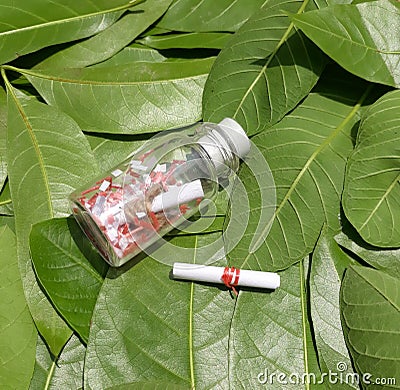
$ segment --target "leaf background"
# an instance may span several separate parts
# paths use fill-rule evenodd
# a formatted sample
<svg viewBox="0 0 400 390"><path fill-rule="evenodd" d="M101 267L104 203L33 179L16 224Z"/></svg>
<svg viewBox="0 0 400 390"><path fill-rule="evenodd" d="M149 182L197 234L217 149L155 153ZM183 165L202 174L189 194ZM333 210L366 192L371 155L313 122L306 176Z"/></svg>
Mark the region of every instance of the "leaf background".
<svg viewBox="0 0 400 390"><path fill-rule="evenodd" d="M354 374L351 359L345 341L341 322L339 298L340 300L340 288L344 270L348 265L354 263L354 260L347 256L340 249L329 233L324 228L317 244L312 259L309 282L310 284L310 297L311 315L315 340L318 350L319 363L323 372L329 375L329 372L340 372L344 375L350 375ZM360 388L356 385L351 383L341 383L342 389ZM334 388L336 385L332 383L327 383L328 388Z"/></svg>
<svg viewBox="0 0 400 390"><path fill-rule="evenodd" d="M0 383L6 384L8 388L27 388L33 371L33 358L35 353L36 339L36 330L25 301L24 293L18 267L15 234L6 226L0 228L0 293L2 297L0 305Z"/></svg>
<svg viewBox="0 0 400 390"><path fill-rule="evenodd" d="M266 270L281 270L298 261L312 251L324 222L334 231L340 227L338 217L340 210L339 202L343 185L343 175L347 158L353 149L353 133L360 116L359 111L365 100L368 92L366 84L358 83L360 89L350 88L355 80L333 70L328 70L330 76L322 83L292 112L279 123L251 139L267 160L275 181L277 200L276 209L267 225L272 227L263 244L253 253L248 251L254 230L248 229L240 243L228 255L235 266ZM254 212L250 214L250 221L258 219L259 195L249 191L249 201ZM239 175L244 182L249 174L245 168ZM239 224L241 219L239 215L234 223ZM254 186L250 188L254 192Z"/></svg>
<svg viewBox="0 0 400 390"><path fill-rule="evenodd" d="M288 13L301 13L308 9L313 8L313 3L307 1L290 1L274 0L265 3L262 9L251 17L228 42L219 55L213 67L205 87L203 102L203 114L206 121L217 122L226 117L231 117L238 121L246 130L251 135L261 131L278 122L286 113L294 108L310 91L317 81L324 66L324 59L318 49L293 28L292 24L287 16Z"/></svg>
<svg viewBox="0 0 400 390"><path fill-rule="evenodd" d="M217 2L210 0L204 0L200 3L192 0L176 0L158 24L159 27L170 30L195 32L220 31L236 31L238 27L242 24L265 3L265 0L239 0L229 1L225 0Z"/></svg>
<svg viewBox="0 0 400 390"><path fill-rule="evenodd" d="M400 369L398 364L399 348L399 331L400 304L398 292L399 279L376 270L354 266L347 271L342 285L341 298L343 325L348 345L352 353L355 367L360 374L369 373L372 384L366 388L374 388L373 383L378 376L385 378L398 378ZM398 388L397 384L392 385L388 384L386 388ZM364 344L367 338L368 344Z"/></svg>
<svg viewBox="0 0 400 390"><path fill-rule="evenodd" d="M69 69L58 71L54 75L42 72L23 71L23 73L49 104L61 108L69 115L86 131L112 133L129 134L159 131L193 123L201 118L201 95L204 83L214 59L208 58L197 60L172 63L159 63L137 62L135 67L128 65L122 65L111 68Z"/></svg>
<svg viewBox="0 0 400 390"><path fill-rule="evenodd" d="M345 222L343 231L336 235L335 238L336 242L342 247L347 249L360 258L368 264L377 269L384 270L395 275L400 275L400 249L387 249L383 250L382 248L372 246L362 240L356 231L350 224Z"/></svg>
<svg viewBox="0 0 400 390"><path fill-rule="evenodd" d="M141 33L163 14L171 3L171 0L148 0L134 8L132 13L127 14L103 31L91 38L79 43L77 43L66 49L57 52L40 63L35 67L44 69L47 68L68 67L77 68L84 67L107 60L130 43Z"/></svg>
<svg viewBox="0 0 400 390"><path fill-rule="evenodd" d="M49 389L81 389L83 384L83 364L86 349L76 336L72 336L65 345L57 361L50 355L46 345L40 337L38 339L36 354L35 370L29 388L30 390Z"/></svg>
<svg viewBox="0 0 400 390"><path fill-rule="evenodd" d="M255 388L259 386L258 375L262 372L261 381L266 379L265 374L269 375L282 373L287 375L287 381L290 373L313 373L318 379L319 370L312 339L307 309L307 291L305 275L307 274L308 263L307 259L280 273L281 279L281 286L274 294L261 294L257 292L242 291L237 300L230 330L229 353L230 370L229 374L231 387L240 389ZM291 388L295 389L308 388L306 384L282 384L276 381L274 383L266 382L274 388L281 389Z"/></svg>
<svg viewBox="0 0 400 390"><path fill-rule="evenodd" d="M1 5L0 30L0 63L5 63L16 58L21 55L32 52L47 46L82 38L95 34L110 25L117 20L123 10L130 6L126 0L114 0L106 1L102 0L95 3L88 0L82 0L79 4L70 0L66 3L58 0L54 1L31 2L27 3L21 0L7 1ZM14 25L8 22L13 21Z"/></svg>
<svg viewBox="0 0 400 390"><path fill-rule="evenodd" d="M64 114L21 93L8 84L8 134L7 147L11 193L14 198L19 200L14 208L17 239L18 262L30 310L36 325L56 356L71 334L70 330L54 310L38 286L31 264L29 249L29 232L33 223L56 216L62 216L68 213L67 196L84 177L88 178L98 170L88 144L77 125ZM63 129L62 133L56 133L53 129ZM32 195L32 187L35 191Z"/></svg>
<svg viewBox="0 0 400 390"><path fill-rule="evenodd" d="M400 119L398 115L398 109L400 102L400 91L396 90L386 94L370 107L361 123L357 138L356 148L350 157L347 166L343 207L346 215L363 239L372 245L391 248L400 246L400 205L399 201L400 193L400 157L399 136ZM383 226L381 220L387 221Z"/></svg>
<svg viewBox="0 0 400 390"><path fill-rule="evenodd" d="M223 33L189 33L185 34L167 34L159 36L145 36L144 38L137 41L142 44L157 49L162 50L174 48L188 49L201 48L222 49L231 36L231 34Z"/></svg>
<svg viewBox="0 0 400 390"><path fill-rule="evenodd" d="M301 15L293 16L292 21L298 27L326 53L347 70L370 81L400 87L400 73L399 69L400 59L400 15L398 2L394 1L381 0L381 1L364 2L360 4L342 4ZM333 38L337 44L331 44Z"/></svg>
<svg viewBox="0 0 400 390"><path fill-rule="evenodd" d="M33 226L30 235L30 250L34 269L39 281L52 303L67 322L85 342L87 342L92 314L94 306L108 268L107 264L89 243L85 236L81 235L81 230L75 220L64 218L59 218L41 222Z"/></svg>
<svg viewBox="0 0 400 390"><path fill-rule="evenodd" d="M19 306L29 319L28 305L43 339L33 332L17 376L5 369L9 382L20 380L32 389L61 388L165 389L170 388L288 388L279 383L259 384L258 374L300 371L318 376L336 369L339 360L347 365L348 373L372 372L375 377L397 375L397 296L399 247L382 248L374 236L358 235L353 206L347 202L355 190L353 166L362 166L364 175L370 175L377 158L375 152L361 162L356 157L368 137L372 150L382 150L386 168L396 171L398 123L396 92L375 83L396 86L399 62L398 3L387 0L341 5L350 1L243 1L151 0L135 5L124 1L72 2L27 2L6 0L0 5L14 5L10 12L0 12L0 61L12 62L2 66L3 79L9 94L9 108L5 108L5 92L0 89L0 158L6 153L6 161L0 161L0 231L7 231L7 244L16 230L20 275L15 265L6 270L14 280L22 279L25 298L19 288ZM221 190L209 217L217 216L201 235L172 231L154 258L140 258L118 270L111 270L88 296L90 256L68 225L67 195L100 170L108 171L159 130L187 125L201 119L217 121L232 115L244 126L271 166L258 175L243 164L239 174L249 194L249 224L244 227L247 216L236 209L235 202L244 202L236 190L230 204ZM221 229L231 233L227 225L246 230L236 249L226 255L230 264L255 269L279 270L283 286L273 293L241 289L236 300L225 287L171 281L169 264L176 260L203 262L212 255L201 246L221 236ZM380 213L377 225L383 237L396 237L397 210L393 202L388 213ZM272 195L264 203L259 192L265 190L272 176L277 186L277 203ZM8 265L9 247L2 244L0 262ZM7 307L0 312L0 323L6 318L15 312ZM292 388L331 388L327 382L320 386L296 385ZM16 342L0 332L0 344ZM225 235L226 248L232 248L230 233ZM187 248L182 256L171 243ZM18 290L2 282L0 289ZM366 314L365 308L373 305L375 312ZM193 226L200 226L206 218L200 218ZM386 140L390 148L379 145ZM8 115L8 130L3 123Z"/></svg>
<svg viewBox="0 0 400 390"><path fill-rule="evenodd" d="M226 388L227 372L227 359L223 351L227 351L228 333L230 318L229 306L233 309L234 302L226 292L191 283L173 281L168 278L170 267L150 258L145 258L131 269L122 268L122 271L110 269L96 304L85 363L85 386L89 388L103 388L125 384L157 381L161 380L188 388L195 385L200 388L217 387ZM209 235L177 237L171 241L179 246L197 247L205 244L219 235L219 233ZM204 261L196 256L194 263ZM163 254L161 247L157 253Z"/></svg>

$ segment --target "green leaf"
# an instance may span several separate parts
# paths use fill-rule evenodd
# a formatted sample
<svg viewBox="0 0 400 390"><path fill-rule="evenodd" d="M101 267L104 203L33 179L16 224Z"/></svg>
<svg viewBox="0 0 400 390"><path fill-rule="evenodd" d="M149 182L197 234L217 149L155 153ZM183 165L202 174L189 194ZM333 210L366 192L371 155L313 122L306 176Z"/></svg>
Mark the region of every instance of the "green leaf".
<svg viewBox="0 0 400 390"><path fill-rule="evenodd" d="M356 148L349 159L346 172L345 189L343 196L343 206L346 216L364 240L373 245L383 247L400 247L400 149L399 145L400 137L400 118L398 114L398 110L400 103L400 91L396 90L388 93L371 106L363 117L358 135Z"/></svg>
<svg viewBox="0 0 400 390"><path fill-rule="evenodd" d="M244 236L236 248L228 254L231 262L240 267L267 270L281 270L300 260L313 250L324 222L333 230L337 230L339 226L340 200L346 161L353 148L352 133L359 119L359 111L365 100L370 88L364 82L332 69L328 69L330 76L290 114L279 123L251 139L260 150L269 164L275 181L277 201L276 209L264 226L257 242L253 243L254 227L259 219L260 200L254 184L248 189L250 208L249 224ZM245 168L239 175L245 184L249 174ZM238 225L243 218L239 213L233 222Z"/></svg>
<svg viewBox="0 0 400 390"><path fill-rule="evenodd" d="M6 180L7 174L6 148L6 142L7 120L7 97L4 89L0 87L0 193Z"/></svg>
<svg viewBox="0 0 400 390"><path fill-rule="evenodd" d="M204 83L214 59L205 59L170 63L166 62L158 63L137 62L133 68L131 64L104 68L66 69L53 74L26 70L20 70L28 79L50 105L56 106L69 115L85 130L94 132L121 133L131 134L145 132L152 132L189 124L198 121L201 117L201 96Z"/></svg>
<svg viewBox="0 0 400 390"><path fill-rule="evenodd" d="M134 8L134 12L125 15L117 22L93 37L85 41L76 44L66 49L57 52L37 65L36 68L49 68L64 67L78 68L87 66L107 60L126 46L165 12L172 0L148 0Z"/></svg>
<svg viewBox="0 0 400 390"><path fill-rule="evenodd" d="M301 13L313 7L308 0L300 1L271 0L258 12L247 21L226 45L217 58L205 86L203 101L204 119L215 123L226 117L233 117L245 128L248 134L254 134L278 122L287 112L291 110L306 96L317 81L324 65L322 53L307 39L300 33L295 30L286 13Z"/></svg>
<svg viewBox="0 0 400 390"><path fill-rule="evenodd" d="M73 335L64 348L57 362L53 376L50 383L49 390L54 389L54 390L63 389L83 389L83 368L86 349L79 339L79 338Z"/></svg>
<svg viewBox="0 0 400 390"><path fill-rule="evenodd" d="M192 223L189 229L185 227L185 230L174 230L170 233L166 235L167 237L181 235L202 233L200 234L209 233L222 232L224 224L225 218L224 216L217 216L211 215L204 217L202 214L201 216L197 214L188 220Z"/></svg>
<svg viewBox="0 0 400 390"><path fill-rule="evenodd" d="M8 226L15 234L15 223L14 216L0 215L0 227Z"/></svg>
<svg viewBox="0 0 400 390"><path fill-rule="evenodd" d="M125 140L118 139L104 138L98 135L92 135L90 134L86 136L92 149L95 159L104 172L111 170L121 163L132 153L138 149L144 144L145 140L142 140L136 136L124 136Z"/></svg>
<svg viewBox="0 0 400 390"><path fill-rule="evenodd" d="M72 333L55 311L38 286L32 267L29 251L29 233L33 224L49 218L64 216L69 213L67 196L86 179L96 173L97 167L86 139L74 121L64 114L17 91L7 81L8 99L8 142L7 146L9 178L12 198L16 200L14 206L17 240L17 248L19 265L25 292L30 310L39 331L45 339L54 355L57 355Z"/></svg>
<svg viewBox="0 0 400 390"><path fill-rule="evenodd" d="M26 303L19 272L17 260L16 245L16 238L14 233L6 226L0 228L0 294L1 298L0 305L0 383L8 388L26 388L29 384L33 371L35 360L35 350L37 333Z"/></svg>
<svg viewBox="0 0 400 390"><path fill-rule="evenodd" d="M299 383L290 386L289 378L290 374L298 374L300 378L304 374L318 378L320 374L312 341L307 309L306 270L302 260L299 264L295 265L281 273L281 285L275 292L267 293L241 291L237 300L231 326L229 341L229 384L231 389L257 389L261 384L271 389L309 389L309 385ZM278 382L276 377L280 374L285 375L287 384Z"/></svg>
<svg viewBox="0 0 400 390"><path fill-rule="evenodd" d="M400 275L400 249L384 249L373 246L365 242L353 227L346 221L343 225L343 231L336 235L335 238L336 242L341 246L345 248L375 268L386 271L395 275Z"/></svg>
<svg viewBox="0 0 400 390"><path fill-rule="evenodd" d="M169 278L171 267L160 263L148 257L128 269L129 265L120 270L110 269L99 296L94 313L85 362L85 388L105 388L127 384L136 384L139 389L145 383L164 382L189 388L227 388L227 365L228 331L234 302L227 291L212 287L179 281L174 281ZM170 241L176 245L194 248L192 261L202 263L207 260L199 256L197 249L220 235L210 235L178 237ZM162 246L158 252L160 256L165 256Z"/></svg>
<svg viewBox="0 0 400 390"><path fill-rule="evenodd" d="M252 144L249 152L239 172L239 177L236 177L233 188L229 192L229 197L226 205L227 209L226 215L227 217L224 226L224 246L226 253L230 254L234 249L232 260L243 247L247 253L256 251L262 244L268 233L267 229L276 207L276 195L274 179L268 163L259 148Z"/></svg>
<svg viewBox="0 0 400 390"><path fill-rule="evenodd" d="M0 215L12 216L14 214L11 196L9 184L9 180L6 180L2 190L1 189L0 196Z"/></svg>
<svg viewBox="0 0 400 390"><path fill-rule="evenodd" d="M30 236L30 249L34 268L39 281L52 303L69 325L77 332L84 342L87 342L92 314L108 266L86 238L74 219L53 219L35 224L32 228Z"/></svg>
<svg viewBox="0 0 400 390"><path fill-rule="evenodd" d="M230 31L235 31L254 13L265 3L265 0L221 0L217 1L211 0L204 0L200 2L195 0L175 0L168 11L157 25L157 26L165 29L178 31L199 32Z"/></svg>
<svg viewBox="0 0 400 390"><path fill-rule="evenodd" d="M160 35L168 33L172 32L171 31L167 29L161 28L156 25L152 25L154 26L150 26L141 36L142 37L154 35Z"/></svg>
<svg viewBox="0 0 400 390"><path fill-rule="evenodd" d="M110 67L130 64L133 67L135 62L162 62L167 59L157 51L145 46L136 44L133 44L125 48L115 55L106 61L97 64L92 66L91 68Z"/></svg>
<svg viewBox="0 0 400 390"><path fill-rule="evenodd" d="M54 371L56 365L55 360L50 354L45 343L39 334L37 338L36 353L36 359L34 369L29 388L29 390L42 390L46 388L46 384L50 379ZM51 369L51 374L49 373Z"/></svg>
<svg viewBox="0 0 400 390"><path fill-rule="evenodd" d="M315 4L316 4L318 9L319 9L337 4L353 4L357 2L357 0L318 0L314 0ZM359 0L362 1L364 1L364 0ZM367 1L369 0L365 0L366 2ZM370 0L373 1L375 0Z"/></svg>
<svg viewBox="0 0 400 390"><path fill-rule="evenodd" d="M37 347L35 371L30 384L29 390L40 390L45 389L49 390L70 389L83 389L83 364L86 349L76 336L72 336L65 346L58 359L52 358L49 353L44 342L39 338Z"/></svg>
<svg viewBox="0 0 400 390"><path fill-rule="evenodd" d="M342 5L336 5L301 15L292 16L293 23L298 27L327 54L347 70L369 81L400 87L400 73L399 69L400 57L400 6L398 2L389 0L381 0L352 5L348 4Z"/></svg>
<svg viewBox="0 0 400 390"><path fill-rule="evenodd" d="M341 281L343 275L344 269L351 263L351 259L343 252L329 234L328 235L324 230L316 246L312 259L310 277L310 298L311 314L315 340L318 349L319 361L322 372L329 376L329 372L342 373L342 375L353 375L352 365L343 334L341 323L339 302ZM360 388L355 384L349 383L341 383L342 389ZM327 382L328 388L335 388L334 384Z"/></svg>
<svg viewBox="0 0 400 390"><path fill-rule="evenodd" d="M137 40L137 42L150 47L161 50L175 48L183 48L187 49L200 48L209 48L222 49L228 40L233 35L225 33L189 33L185 34L170 34L155 36L147 36L141 39Z"/></svg>
<svg viewBox="0 0 400 390"><path fill-rule="evenodd" d="M364 267L351 267L346 273L342 284L341 299L342 321L347 344L351 353L355 367L360 374L370 374L368 378L372 383L378 378L393 378L397 381L400 376L400 367L399 363L400 349L400 280L382 272ZM384 388L399 388L398 383L390 385L388 381ZM366 388L377 388L373 384L364 386Z"/></svg>
<svg viewBox="0 0 400 390"><path fill-rule="evenodd" d="M95 34L104 29L116 21L121 14L123 10L134 5L126 0L102 0L94 2L87 0L82 0L78 3L72 0L65 1L57 0L48 0L28 3L24 0L6 0L1 3L0 22L0 63L4 63L23 55L57 43L67 42L87 37Z"/></svg>

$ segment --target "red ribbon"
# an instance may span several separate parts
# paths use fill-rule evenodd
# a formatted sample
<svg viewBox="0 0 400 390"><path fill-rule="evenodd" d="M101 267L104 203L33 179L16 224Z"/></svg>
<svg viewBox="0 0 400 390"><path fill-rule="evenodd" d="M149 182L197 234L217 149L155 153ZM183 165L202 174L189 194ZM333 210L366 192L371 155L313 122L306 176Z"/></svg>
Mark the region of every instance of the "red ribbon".
<svg viewBox="0 0 400 390"><path fill-rule="evenodd" d="M238 285L240 273L240 269L238 269L234 267L225 267L221 279L227 288L232 289L236 296L238 296L238 292L234 287Z"/></svg>

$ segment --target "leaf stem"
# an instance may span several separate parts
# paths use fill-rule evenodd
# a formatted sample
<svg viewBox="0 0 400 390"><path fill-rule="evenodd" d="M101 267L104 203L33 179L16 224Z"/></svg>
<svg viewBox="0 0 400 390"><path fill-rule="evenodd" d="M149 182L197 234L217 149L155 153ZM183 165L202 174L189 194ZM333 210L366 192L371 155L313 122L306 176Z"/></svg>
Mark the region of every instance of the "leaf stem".
<svg viewBox="0 0 400 390"><path fill-rule="evenodd" d="M306 330L307 323L306 300L306 296L305 292L306 290L304 270L304 260L301 260L299 264L300 272L300 297L301 301L302 323L303 346L304 352L304 365L305 373L307 374L307 378L309 377L308 348L307 343L307 328ZM306 380L305 383L306 389L309 390L310 388L310 384L308 380Z"/></svg>
<svg viewBox="0 0 400 390"><path fill-rule="evenodd" d="M10 68L10 67L6 65L2 65L4 66L1 66L1 75L6 85L6 87L11 87L11 85L6 75L5 70L5 69Z"/></svg>
<svg viewBox="0 0 400 390"><path fill-rule="evenodd" d="M10 199L6 199L8 200L2 201L0 202L0 206L6 205L11 203L13 201Z"/></svg>
<svg viewBox="0 0 400 390"><path fill-rule="evenodd" d="M239 291L239 295L238 296L234 301L234 305L231 318L230 319L228 338L228 343L227 354L228 360L227 364L228 382L228 386L229 390L232 388L231 385L231 366L232 368L231 359L231 351L233 348L231 346L233 342L232 337L233 339L232 333L233 325L233 321L236 313L238 302L243 293Z"/></svg>
<svg viewBox="0 0 400 390"><path fill-rule="evenodd" d="M48 209L51 215L54 216L54 211L52 203L52 199L49 185L49 181L45 166L44 161L37 139L35 135L31 124L23 108L15 94L14 89L7 77L5 70L13 67L7 66L1 66L1 74L6 85L7 93L11 96L14 101L16 107L24 123L29 135L37 157L39 166L43 177L44 185L46 190L47 196Z"/></svg>
<svg viewBox="0 0 400 390"><path fill-rule="evenodd" d="M30 76L46 80L57 81L55 82L83 85L117 86L126 85L163 84L169 81L168 77L163 77L159 79L154 79L143 81L138 80L134 81L100 81L92 79L77 79L54 76L26 69L17 68L10 65L3 65L3 68L19 73L25 76ZM204 66L204 69L202 68L193 75L178 75L172 80L194 80L202 77L208 74L212 63L214 62L215 57L213 57L196 60L196 63ZM155 63L155 66L159 66L163 67L172 65L168 62L163 65L159 63Z"/></svg>
<svg viewBox="0 0 400 390"><path fill-rule="evenodd" d="M190 288L190 293L189 316L189 359L190 373L190 377L191 389L195 389L194 368L194 361L193 338L193 311L194 289L194 284L192 281ZM196 264L196 257L197 251L198 239L197 234L195 238L194 248L193 263Z"/></svg>
<svg viewBox="0 0 400 390"><path fill-rule="evenodd" d="M193 353L194 355L193 346L193 308L194 288L194 284L192 281L190 289L190 296L189 317L189 355L190 375L191 389L195 389L194 372L194 360Z"/></svg>
<svg viewBox="0 0 400 390"><path fill-rule="evenodd" d="M51 380L53 376L55 370L56 364L56 359L52 359L52 365L51 363L50 369L47 376L46 382L44 388L44 390L48 390L50 386Z"/></svg>

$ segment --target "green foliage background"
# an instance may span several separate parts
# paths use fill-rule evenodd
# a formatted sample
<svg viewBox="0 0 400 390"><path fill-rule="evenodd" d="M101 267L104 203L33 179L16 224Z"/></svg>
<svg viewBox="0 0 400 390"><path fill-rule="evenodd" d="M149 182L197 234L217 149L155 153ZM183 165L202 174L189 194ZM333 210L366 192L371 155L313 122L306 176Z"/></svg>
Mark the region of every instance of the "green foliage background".
<svg viewBox="0 0 400 390"><path fill-rule="evenodd" d="M0 59L2 79L0 87L0 297L0 387L14 389L163 389L344 388L400 388L400 27L400 3L393 0L358 1L336 0L147 0L143 2L71 0L0 0ZM115 165L155 133L205 120L217 122L226 116L238 120L269 163L276 186L277 201L274 214L261 230L271 228L266 240L259 240L260 190L249 168L243 165L239 174L247 190L250 207L249 222L242 240L218 264L281 273L282 286L274 292L241 290L235 299L223 288L169 280L169 267L149 257L117 269L110 269L93 249L69 214L67 195L86 181ZM214 224L201 234L178 234L170 239L175 246L198 248L219 238L229 222L240 225L243 216L231 213L222 201ZM267 373L315 377L320 383L262 383ZM325 376L330 372L368 378L365 382L331 383ZM195 250L192 262L202 262ZM168 256L160 247L157 256Z"/></svg>

